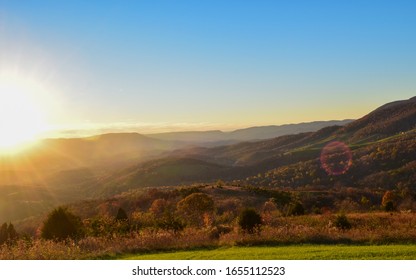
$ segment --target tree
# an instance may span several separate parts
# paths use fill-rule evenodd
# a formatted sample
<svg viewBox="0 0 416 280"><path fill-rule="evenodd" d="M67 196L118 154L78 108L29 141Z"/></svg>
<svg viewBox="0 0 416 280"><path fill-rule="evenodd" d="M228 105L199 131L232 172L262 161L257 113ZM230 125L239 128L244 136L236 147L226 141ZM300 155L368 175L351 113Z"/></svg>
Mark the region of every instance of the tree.
<svg viewBox="0 0 416 280"><path fill-rule="evenodd" d="M171 207L171 204L167 201L165 199L161 198L162 199L157 199L153 201L149 209L149 212L153 214L156 218L159 218L165 216L169 211Z"/></svg>
<svg viewBox="0 0 416 280"><path fill-rule="evenodd" d="M169 231L171 231L176 234L184 229L185 225L181 219L177 217L173 217L175 216L171 213L167 213L165 216L157 220L155 225L159 228Z"/></svg>
<svg viewBox="0 0 416 280"><path fill-rule="evenodd" d="M239 226L240 226L243 231L251 234L255 232L257 230L259 230L262 223L261 216L253 209L251 208L247 208L243 210L239 216L238 221Z"/></svg>
<svg viewBox="0 0 416 280"><path fill-rule="evenodd" d="M0 244L2 244L6 242L8 238L7 229L7 223L6 223L2 224L2 225L0 229Z"/></svg>
<svg viewBox="0 0 416 280"><path fill-rule="evenodd" d="M13 241L17 239L18 237L18 235L12 223L9 223L7 231L8 236L8 240L11 241Z"/></svg>
<svg viewBox="0 0 416 280"><path fill-rule="evenodd" d="M41 233L42 238L47 239L52 239L63 240L69 238L76 238L80 236L82 232L82 224L80 218L76 216L70 212L65 208L59 207L51 212L46 220L43 225Z"/></svg>
<svg viewBox="0 0 416 280"><path fill-rule="evenodd" d="M383 196L382 201L382 206L386 212L391 212L395 210L394 198L395 199L394 193L391 191L386 191Z"/></svg>
<svg viewBox="0 0 416 280"><path fill-rule="evenodd" d="M128 221L128 217L127 214L124 209L120 207L118 210L116 217L116 221Z"/></svg>
<svg viewBox="0 0 416 280"><path fill-rule="evenodd" d="M128 233L131 229L131 227L129 219L124 209L120 207L118 210L115 220L115 222L113 225L114 230L119 234L124 234Z"/></svg>
<svg viewBox="0 0 416 280"><path fill-rule="evenodd" d="M14 224L9 223L7 226L7 223L4 223L0 228L0 244L9 243L15 241L18 237L18 235L13 225Z"/></svg>
<svg viewBox="0 0 416 280"><path fill-rule="evenodd" d="M178 202L177 207L178 212L192 225L202 226L204 223L204 217L203 217L205 213L212 214L214 210L214 202L212 198L206 194L202 193L194 193L184 198Z"/></svg>
<svg viewBox="0 0 416 280"><path fill-rule="evenodd" d="M335 227L339 228L337 229L346 230L351 229L352 226L348 219L346 215L342 213L342 214L337 215L336 219L334 223Z"/></svg>
<svg viewBox="0 0 416 280"><path fill-rule="evenodd" d="M304 215L305 213L304 207L303 207L302 203L298 201L290 205L288 211L288 215L293 216L297 216Z"/></svg>

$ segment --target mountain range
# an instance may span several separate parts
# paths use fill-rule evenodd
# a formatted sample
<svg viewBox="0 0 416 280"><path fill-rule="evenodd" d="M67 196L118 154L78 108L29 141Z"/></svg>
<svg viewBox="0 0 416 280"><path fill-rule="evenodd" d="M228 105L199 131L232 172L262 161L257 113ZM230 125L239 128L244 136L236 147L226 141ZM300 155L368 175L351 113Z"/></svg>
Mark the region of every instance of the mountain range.
<svg viewBox="0 0 416 280"><path fill-rule="evenodd" d="M78 139L45 139L32 149L21 155L0 159L0 220L17 220L41 213L58 204L100 197L108 197L132 190L150 187L185 185L196 183L210 183L221 180L237 185L259 186L278 189L303 188L330 188L339 186L366 187L387 189L399 186L415 189L416 151L416 97L386 104L355 121L351 120L307 123L295 125L256 127L230 132L213 131L201 132L180 132L145 135L134 133L113 133ZM323 162L322 153L333 142L341 143ZM343 168L339 174L328 173L328 168Z"/></svg>
<svg viewBox="0 0 416 280"><path fill-rule="evenodd" d="M217 180L235 180L242 184L246 182L256 185L263 185L271 187L295 187L326 184L331 187L335 181L339 184L362 185L371 181L375 174L386 175L401 172L404 176L398 176L393 180L387 180L391 186L382 183L383 188L392 187L398 184L411 185L410 179L415 177L414 173L410 167L415 164L416 144L416 97L407 100L394 102L385 105L357 120L348 123L344 126L329 126L314 132L307 132L282 136L270 139L215 147L196 147L176 150L161 158L155 159L148 162L127 168L102 180L101 194L111 194L114 189L118 192L141 187L186 184L197 182L211 182ZM348 151L339 151L340 154L351 153L351 165L345 173L335 176L325 173L321 156L324 147L333 142L339 142L344 144Z"/></svg>
<svg viewBox="0 0 416 280"><path fill-rule="evenodd" d="M146 135L152 138L163 140L176 141L181 141L206 146L215 146L246 141L253 141L273 138L285 135L307 132L313 132L328 126L337 125L341 126L349 123L354 120L349 119L339 121L335 120L329 121L317 121L305 123L294 124L276 125L252 127L225 132L219 130L205 131L170 132L164 133L152 134Z"/></svg>

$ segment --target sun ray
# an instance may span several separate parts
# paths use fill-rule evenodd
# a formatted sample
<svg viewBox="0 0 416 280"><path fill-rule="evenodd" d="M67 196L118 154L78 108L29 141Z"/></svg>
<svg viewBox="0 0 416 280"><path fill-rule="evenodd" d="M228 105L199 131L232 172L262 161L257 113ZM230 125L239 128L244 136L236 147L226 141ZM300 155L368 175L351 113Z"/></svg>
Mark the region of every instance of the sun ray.
<svg viewBox="0 0 416 280"><path fill-rule="evenodd" d="M14 153L20 150L36 140L43 131L47 130L47 124L45 120L45 114L40 105L36 97L36 88L23 80L13 79L0 79L0 130L1 134L0 139L0 153Z"/></svg>

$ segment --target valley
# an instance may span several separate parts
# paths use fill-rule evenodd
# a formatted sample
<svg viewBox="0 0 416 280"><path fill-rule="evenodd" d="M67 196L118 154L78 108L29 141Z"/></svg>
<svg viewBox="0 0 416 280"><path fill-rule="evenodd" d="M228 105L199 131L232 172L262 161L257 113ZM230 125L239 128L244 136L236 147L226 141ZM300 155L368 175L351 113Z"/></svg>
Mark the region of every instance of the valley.
<svg viewBox="0 0 416 280"><path fill-rule="evenodd" d="M106 254L105 246L113 237L118 240L108 248L110 254L119 245L123 253L182 249L205 247L312 243L325 244L379 244L412 242L415 237L416 183L416 97L406 100L386 104L357 120L338 123L312 131L285 135L256 141L254 134L250 140L224 145L229 139L212 137L207 142L202 140L205 132L176 133L146 136L135 133L108 134L76 139L46 139L28 153L2 159L0 166L0 221L11 222L20 234L37 240L40 249L47 245L40 239L44 234L46 220L51 219L54 209L73 219L77 229L72 238L79 239L81 251L74 251L74 258L99 258ZM242 230L241 214L251 208L261 219L250 231L258 231L257 236ZM147 247L142 244L148 239L155 243ZM139 242L130 249L126 249L129 242ZM184 242L191 236L199 236L194 241ZM60 250L58 241L51 250ZM8 258L10 252L3 252L3 257ZM306 124L299 124L299 129L303 130ZM51 258L64 257L52 254ZM86 249L92 241L92 249ZM261 128L253 128L254 133Z"/></svg>

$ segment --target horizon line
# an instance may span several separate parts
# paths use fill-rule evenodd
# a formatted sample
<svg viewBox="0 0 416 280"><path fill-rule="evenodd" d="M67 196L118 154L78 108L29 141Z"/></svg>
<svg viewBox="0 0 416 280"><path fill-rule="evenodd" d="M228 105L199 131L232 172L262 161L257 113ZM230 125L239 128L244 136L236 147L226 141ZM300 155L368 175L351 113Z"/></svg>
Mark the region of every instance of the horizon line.
<svg viewBox="0 0 416 280"><path fill-rule="evenodd" d="M345 119L317 120L278 124L260 124L246 125L226 124L204 123L134 123L128 122L106 123L86 123L78 125L70 125L65 127L52 129L44 132L37 138L40 140L53 139L87 138L107 134L137 133L143 135L154 135L174 133L210 132L232 133L233 132L246 129L266 127L281 127L295 125L308 124L322 122L334 122L353 121L357 119L347 118Z"/></svg>

